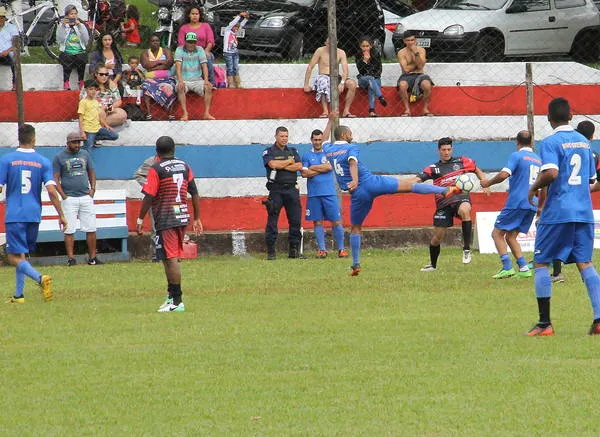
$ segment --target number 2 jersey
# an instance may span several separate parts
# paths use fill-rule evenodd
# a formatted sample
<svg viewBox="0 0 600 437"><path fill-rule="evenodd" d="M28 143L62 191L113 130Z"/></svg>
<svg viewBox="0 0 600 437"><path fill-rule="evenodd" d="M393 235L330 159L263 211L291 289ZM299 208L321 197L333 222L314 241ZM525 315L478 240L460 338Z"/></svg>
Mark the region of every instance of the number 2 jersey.
<svg viewBox="0 0 600 437"><path fill-rule="evenodd" d="M188 164L178 158L166 158L157 162L149 169L146 184L142 187L142 192L153 197L152 206L152 212L155 222L156 231L189 225L190 219L187 201L187 194L198 194L192 170Z"/></svg>
<svg viewBox="0 0 600 437"><path fill-rule="evenodd" d="M55 185L52 174L52 165L48 159L31 149L19 148L15 151L4 155L0 160L0 185L7 185L5 223L39 223L41 219L41 190L42 184L49 185Z"/></svg>
<svg viewBox="0 0 600 437"><path fill-rule="evenodd" d="M372 177L372 173L360 162L359 158L360 152L359 147L355 144L342 141L337 141L334 143L323 143L323 149L327 158L333 168L340 190L344 191L348 191L348 183L352 181L350 170L349 160L353 159L357 162L359 186Z"/></svg>
<svg viewBox="0 0 600 437"><path fill-rule="evenodd" d="M553 133L541 142L539 148L542 164L540 170L555 169L559 172L557 177L548 187L548 194L539 220L539 224L551 224L577 222L584 223L594 223L593 212L589 184L594 182L596 178L596 168L589 142L585 137L568 125L564 125L556 128Z"/></svg>
<svg viewBox="0 0 600 437"><path fill-rule="evenodd" d="M476 165L475 161L467 157L460 156L458 157L452 157L447 161L439 161L425 168L418 176L423 181L431 179L436 186L447 187L455 185L458 176L475 171ZM437 210L459 202L470 201L470 197L468 193L460 193L445 199L443 194L436 194L435 197Z"/></svg>

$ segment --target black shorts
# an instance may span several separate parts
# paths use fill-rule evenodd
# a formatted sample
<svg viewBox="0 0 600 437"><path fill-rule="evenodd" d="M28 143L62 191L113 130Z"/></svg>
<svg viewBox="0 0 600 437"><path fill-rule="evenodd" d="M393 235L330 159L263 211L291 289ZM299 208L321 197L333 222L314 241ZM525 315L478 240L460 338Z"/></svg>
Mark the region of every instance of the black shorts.
<svg viewBox="0 0 600 437"><path fill-rule="evenodd" d="M433 227L441 227L448 228L453 226L453 221L454 217L459 217L458 210L461 204L465 202L470 203L467 199L462 201L453 203L442 208L437 209L433 217Z"/></svg>

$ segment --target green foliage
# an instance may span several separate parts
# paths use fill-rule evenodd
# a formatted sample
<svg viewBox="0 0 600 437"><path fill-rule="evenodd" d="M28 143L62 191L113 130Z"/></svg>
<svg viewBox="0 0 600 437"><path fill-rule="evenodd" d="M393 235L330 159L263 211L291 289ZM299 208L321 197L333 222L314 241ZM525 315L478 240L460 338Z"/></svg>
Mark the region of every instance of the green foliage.
<svg viewBox="0 0 600 437"><path fill-rule="evenodd" d="M418 269L428 261L426 250L363 252L361 276L348 277L349 260L325 259L263 261L261 256L203 258L182 263L185 313L158 315L155 311L164 298L166 286L161 265L144 262L98 266L55 267L42 269L54 277L55 301L46 304L28 279L25 305L1 305L0 369L4 378L1 401L0 434L28 436L179 436L318 436L597 436L595 383L600 364L597 339L585 335L591 319L588 300L575 266L565 267L566 283L556 285L553 310L556 338L527 338L522 335L538 318L532 279L491 280L500 265L497 256L474 255L472 265L462 266L460 250L443 248L438 272L422 273ZM14 284L14 269L2 267L0 277L7 298Z"/></svg>

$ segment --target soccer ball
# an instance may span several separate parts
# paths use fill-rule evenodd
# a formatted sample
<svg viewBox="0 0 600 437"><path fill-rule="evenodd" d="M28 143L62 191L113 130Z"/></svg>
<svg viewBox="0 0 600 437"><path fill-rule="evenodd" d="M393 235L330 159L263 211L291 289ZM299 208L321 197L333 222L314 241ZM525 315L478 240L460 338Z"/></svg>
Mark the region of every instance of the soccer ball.
<svg viewBox="0 0 600 437"><path fill-rule="evenodd" d="M456 186L464 192L467 193L471 192L474 188L475 187L473 182L471 178L468 174L461 174L461 175L457 177L455 184Z"/></svg>

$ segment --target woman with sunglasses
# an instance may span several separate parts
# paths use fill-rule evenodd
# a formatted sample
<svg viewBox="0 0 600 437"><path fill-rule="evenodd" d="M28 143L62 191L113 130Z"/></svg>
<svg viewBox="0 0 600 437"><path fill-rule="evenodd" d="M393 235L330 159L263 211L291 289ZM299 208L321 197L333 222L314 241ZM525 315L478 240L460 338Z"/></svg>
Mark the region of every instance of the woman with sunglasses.
<svg viewBox="0 0 600 437"><path fill-rule="evenodd" d="M122 74L122 69L123 59L121 54L118 49L117 45L110 33L104 32L100 36L97 42L96 50L91 53L90 60L90 70L99 64L104 65L108 70L110 79L116 84L119 84ZM90 73L95 73L92 69Z"/></svg>
<svg viewBox="0 0 600 437"><path fill-rule="evenodd" d="M94 78L98 86L98 91L96 95L96 99L101 105L103 110L105 111L107 123L112 127L120 126L127 120L127 113L121 108L122 104L121 96L116 84L108 78L110 75L109 70L101 63L96 66L94 73ZM80 95L80 100L86 97L85 89L83 89Z"/></svg>

